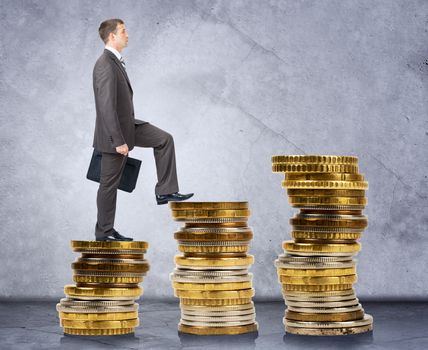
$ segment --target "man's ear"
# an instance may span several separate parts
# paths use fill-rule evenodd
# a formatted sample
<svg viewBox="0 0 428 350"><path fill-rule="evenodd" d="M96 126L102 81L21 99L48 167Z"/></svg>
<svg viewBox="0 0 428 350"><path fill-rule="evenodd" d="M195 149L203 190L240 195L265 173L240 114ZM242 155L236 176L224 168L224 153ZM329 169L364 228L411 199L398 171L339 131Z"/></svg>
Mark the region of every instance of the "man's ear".
<svg viewBox="0 0 428 350"><path fill-rule="evenodd" d="M108 42L110 42L114 40L114 33L112 32L110 32L108 38Z"/></svg>

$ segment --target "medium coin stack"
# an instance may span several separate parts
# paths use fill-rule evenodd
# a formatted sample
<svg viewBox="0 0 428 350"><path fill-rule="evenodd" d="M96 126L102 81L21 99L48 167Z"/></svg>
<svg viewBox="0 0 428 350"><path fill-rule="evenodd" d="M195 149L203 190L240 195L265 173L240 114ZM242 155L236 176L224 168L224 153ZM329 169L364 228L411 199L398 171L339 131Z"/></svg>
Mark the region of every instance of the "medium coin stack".
<svg viewBox="0 0 428 350"><path fill-rule="evenodd" d="M286 173L282 186L287 189L290 206L301 209L299 213L290 220L294 240L283 242L284 254L280 255L275 262L285 301L287 307L283 321L287 332L306 335L340 335L362 333L373 329L373 320L371 316L365 313L354 292L353 284L357 282L356 263L353 257L360 249L360 245L357 241L368 224L367 217L361 213L367 203L364 191L369 187L363 175L358 173L358 158L350 156L288 155L272 157L272 171Z"/></svg>
<svg viewBox="0 0 428 350"><path fill-rule="evenodd" d="M61 325L65 334L94 336L105 335L116 335L132 333L139 324L138 311L139 304L134 301L143 294L143 289L137 285L143 281L143 277L149 269L149 263L143 258L148 246L148 242L136 241L127 242L71 241L71 247L76 252L80 252L81 256L72 263L74 285L67 285L63 288L66 295L57 305Z"/></svg>
<svg viewBox="0 0 428 350"><path fill-rule="evenodd" d="M178 242L178 250L184 254L175 256L176 268L170 276L176 297L180 298L181 318L178 327L179 332L200 335L227 335L248 333L258 331L258 326L255 319L255 309L252 300L254 293L252 286L252 274L248 272L248 268L254 261L254 257L246 254L253 235L252 229L246 225L250 212L247 202L171 202L172 215L175 221L183 222L184 226L173 235Z"/></svg>

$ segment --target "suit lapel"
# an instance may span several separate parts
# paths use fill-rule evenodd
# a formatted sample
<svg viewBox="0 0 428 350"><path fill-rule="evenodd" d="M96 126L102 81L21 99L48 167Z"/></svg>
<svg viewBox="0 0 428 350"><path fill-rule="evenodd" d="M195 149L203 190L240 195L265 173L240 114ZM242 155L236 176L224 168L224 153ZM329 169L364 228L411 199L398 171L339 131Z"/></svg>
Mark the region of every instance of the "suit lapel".
<svg viewBox="0 0 428 350"><path fill-rule="evenodd" d="M131 91L132 92L133 92L131 84L128 77L125 69L122 65L122 64L112 52L106 49L104 49L104 52L109 55L109 56L119 68L126 80Z"/></svg>

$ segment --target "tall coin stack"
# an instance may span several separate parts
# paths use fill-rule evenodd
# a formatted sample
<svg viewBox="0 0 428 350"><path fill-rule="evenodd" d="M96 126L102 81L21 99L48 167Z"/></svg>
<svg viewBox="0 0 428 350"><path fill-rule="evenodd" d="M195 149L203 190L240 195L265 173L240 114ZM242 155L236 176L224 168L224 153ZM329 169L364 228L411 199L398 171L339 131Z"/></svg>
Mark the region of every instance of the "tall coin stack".
<svg viewBox="0 0 428 350"><path fill-rule="evenodd" d="M373 318L365 313L354 292L353 283L357 282L356 263L353 257L360 249L360 245L357 241L368 224L367 217L361 213L367 203L364 191L369 187L363 175L358 173L358 158L351 156L287 155L272 157L272 171L285 173L285 178L281 185L286 188L291 207L300 208L300 212L291 219L293 241L283 241L284 254L280 255L275 263L287 307L283 321L287 332L306 335L341 335L367 332L373 329Z"/></svg>
<svg viewBox="0 0 428 350"><path fill-rule="evenodd" d="M250 212L247 202L171 202L172 215L175 221L183 222L184 226L173 235L178 242L178 250L184 254L175 256L176 269L170 275L176 298L180 298L181 318L178 328L179 332L200 335L227 335L248 333L257 331L258 327L255 318L255 309L252 300L254 293L252 286L252 274L248 272L249 265L253 264L255 258L247 253L253 233L247 222Z"/></svg>
<svg viewBox="0 0 428 350"><path fill-rule="evenodd" d="M94 336L105 335L116 335L132 333L139 324L138 311L139 304L134 301L142 295L143 289L137 285L143 281L143 277L149 269L149 263L143 258L148 246L148 242L136 241L127 242L71 241L71 247L76 252L81 252L81 257L71 264L74 272L73 279L76 283L75 285L67 285L63 288L66 295L57 305L61 325L65 334Z"/></svg>

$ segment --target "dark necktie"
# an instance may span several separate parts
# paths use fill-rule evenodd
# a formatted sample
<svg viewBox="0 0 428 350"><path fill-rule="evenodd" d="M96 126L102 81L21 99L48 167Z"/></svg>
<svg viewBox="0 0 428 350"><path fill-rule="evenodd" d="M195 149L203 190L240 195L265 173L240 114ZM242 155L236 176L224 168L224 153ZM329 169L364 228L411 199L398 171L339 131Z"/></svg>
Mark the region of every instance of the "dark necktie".
<svg viewBox="0 0 428 350"><path fill-rule="evenodd" d="M126 70L126 67L125 62L122 56L120 59L120 61L121 63L125 70Z"/></svg>

